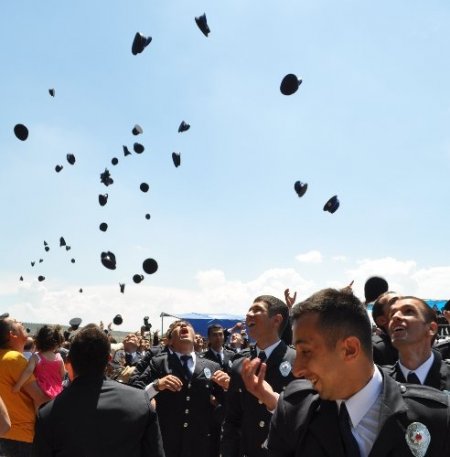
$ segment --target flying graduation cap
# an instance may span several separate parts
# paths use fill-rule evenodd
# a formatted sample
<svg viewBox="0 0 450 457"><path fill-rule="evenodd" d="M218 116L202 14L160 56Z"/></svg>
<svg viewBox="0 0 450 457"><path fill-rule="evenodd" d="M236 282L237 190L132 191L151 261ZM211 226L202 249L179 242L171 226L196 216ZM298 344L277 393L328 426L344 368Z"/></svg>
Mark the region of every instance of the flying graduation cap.
<svg viewBox="0 0 450 457"><path fill-rule="evenodd" d="M323 211L327 211L331 213L332 214L336 212L340 205L337 195L336 195L332 197L331 197L324 206L323 209Z"/></svg>
<svg viewBox="0 0 450 457"><path fill-rule="evenodd" d="M302 82L302 79L300 79L294 74L287 74L283 79L280 86L280 90L282 94L288 96L294 94L298 89Z"/></svg>
<svg viewBox="0 0 450 457"><path fill-rule="evenodd" d="M178 128L178 133L181 133L186 131L190 129L190 124L187 123L183 120L180 124Z"/></svg>
<svg viewBox="0 0 450 457"><path fill-rule="evenodd" d="M139 143L135 142L133 146L134 151L138 154L142 154L143 153L145 149L143 145Z"/></svg>
<svg viewBox="0 0 450 457"><path fill-rule="evenodd" d="M307 183L303 183L300 181L296 181L294 185L295 192L297 193L298 197L302 197L306 192L308 187L308 184Z"/></svg>
<svg viewBox="0 0 450 457"><path fill-rule="evenodd" d="M133 127L132 132L132 134L136 136L143 133L143 130L141 126L137 124Z"/></svg>
<svg viewBox="0 0 450 457"><path fill-rule="evenodd" d="M103 222L99 225L99 229L103 232L106 232L108 228L108 224L104 222Z"/></svg>
<svg viewBox="0 0 450 457"><path fill-rule="evenodd" d="M112 252L108 251L106 252L102 252L101 255L101 262L105 268L112 270L116 270L116 259L115 255Z"/></svg>
<svg viewBox="0 0 450 457"><path fill-rule="evenodd" d="M144 280L144 276L143 275L135 274L133 277L133 281L137 284L138 284Z"/></svg>
<svg viewBox="0 0 450 457"><path fill-rule="evenodd" d="M105 206L107 204L108 198L108 194L100 194L98 197L99 202L100 206Z"/></svg>
<svg viewBox="0 0 450 457"><path fill-rule="evenodd" d="M146 47L151 43L152 39L152 37L146 37L140 33L138 31L135 36L132 45L132 55L136 55L143 52Z"/></svg>
<svg viewBox="0 0 450 457"><path fill-rule="evenodd" d="M119 283L120 288L120 292L123 293L124 293L125 289L125 283Z"/></svg>
<svg viewBox="0 0 450 457"><path fill-rule="evenodd" d="M41 282L45 280L45 276L39 275L41 276L37 276L39 277L37 278L39 282Z"/></svg>
<svg viewBox="0 0 450 457"><path fill-rule="evenodd" d="M100 181L106 186L112 185L114 182L108 169L106 169L106 167L104 172L100 174Z"/></svg>
<svg viewBox="0 0 450 457"><path fill-rule="evenodd" d="M26 141L28 137L29 133L28 129L25 125L21 124L17 124L16 126L15 124L14 131L15 135L18 139L22 141Z"/></svg>
<svg viewBox="0 0 450 457"><path fill-rule="evenodd" d="M55 97L55 90L54 88L50 88L48 91L51 96L54 97Z"/></svg>
<svg viewBox="0 0 450 457"><path fill-rule="evenodd" d="M147 183L143 182L140 186L140 190L145 193L148 192L149 188L149 185Z"/></svg>
<svg viewBox="0 0 450 457"><path fill-rule="evenodd" d="M151 216L148 212L145 216L145 217L148 221L151 217Z"/></svg>
<svg viewBox="0 0 450 457"><path fill-rule="evenodd" d="M65 237L60 237L59 243L60 247L66 246L66 242L64 238Z"/></svg>
<svg viewBox="0 0 450 457"><path fill-rule="evenodd" d="M129 155L131 155L131 153L128 149L127 146L123 145L123 149L124 155L125 157Z"/></svg>
<svg viewBox="0 0 450 457"><path fill-rule="evenodd" d="M172 159L175 166L175 167L179 167L181 163L181 157L180 153L173 152L172 155Z"/></svg>
<svg viewBox="0 0 450 457"><path fill-rule="evenodd" d="M74 165L76 161L76 159L74 155L69 153L69 154L66 155L66 158L68 162L70 165Z"/></svg>
<svg viewBox="0 0 450 457"><path fill-rule="evenodd" d="M197 25L203 34L207 37L210 32L209 25L208 27L207 20L205 12L204 14L198 17L195 17L195 21Z"/></svg>
<svg viewBox="0 0 450 457"><path fill-rule="evenodd" d="M57 165L55 166L55 170L58 174L63 168L63 166L61 165Z"/></svg>
<svg viewBox="0 0 450 457"><path fill-rule="evenodd" d="M117 158L115 156L113 159L112 157L111 164L114 166L116 166L118 163L119 162Z"/></svg>
<svg viewBox="0 0 450 457"><path fill-rule="evenodd" d="M158 269L158 264L154 259L150 258L147 259L143 261L143 270L148 274L154 274Z"/></svg>
<svg viewBox="0 0 450 457"><path fill-rule="evenodd" d="M118 314L113 318L113 322L114 324L119 326L120 325L123 323L123 319L121 315L119 314Z"/></svg>

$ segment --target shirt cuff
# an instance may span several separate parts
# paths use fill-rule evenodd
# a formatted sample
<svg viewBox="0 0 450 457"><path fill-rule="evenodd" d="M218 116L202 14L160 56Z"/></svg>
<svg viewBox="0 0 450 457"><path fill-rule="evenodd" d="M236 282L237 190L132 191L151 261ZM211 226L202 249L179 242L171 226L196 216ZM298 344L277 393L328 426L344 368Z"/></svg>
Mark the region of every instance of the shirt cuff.
<svg viewBox="0 0 450 457"><path fill-rule="evenodd" d="M158 390L157 392L154 386L154 383L151 383L145 387L145 391L146 391L150 399L154 398L158 393Z"/></svg>

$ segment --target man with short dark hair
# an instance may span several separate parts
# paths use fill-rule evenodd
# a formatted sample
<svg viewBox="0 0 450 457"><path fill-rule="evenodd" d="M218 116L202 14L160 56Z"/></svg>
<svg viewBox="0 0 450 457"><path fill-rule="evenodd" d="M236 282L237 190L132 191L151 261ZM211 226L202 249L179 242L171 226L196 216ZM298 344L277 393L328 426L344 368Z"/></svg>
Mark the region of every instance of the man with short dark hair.
<svg viewBox="0 0 450 457"><path fill-rule="evenodd" d="M33 375L28 379L19 392L14 393L12 388L19 379L27 365L27 361L23 354L23 349L28 337L27 332L21 323L5 314L0 320L0 396L5 404L11 420L11 427L0 439L0 456L13 457L27 457L31 455L35 421L35 409L42 404L50 400L39 387Z"/></svg>
<svg viewBox="0 0 450 457"><path fill-rule="evenodd" d="M207 333L208 339L208 343L209 347L207 351L202 354L202 357L213 361L219 364L222 370L229 372L235 352L224 348L224 331L223 327L219 324L213 324L208 327Z"/></svg>
<svg viewBox="0 0 450 457"><path fill-rule="evenodd" d="M254 394L246 389L241 374L243 365L251 359L257 358L265 363L266 381L275 392L280 392L293 380L292 367L295 357L295 351L284 343L280 338L289 320L289 310L287 305L277 298L269 295L264 295L256 298L246 314L246 325L250 336L257 342L251 349L240 352L241 357L235 360L231 369L231 379L227 397L226 411L221 442L221 457L236 457L244 455L250 457L263 457L267 455L267 451L263 445L267 437L271 414L263 403L257 399Z"/></svg>
<svg viewBox="0 0 450 457"><path fill-rule="evenodd" d="M99 456L118 457L165 457L157 417L145 392L105 379L104 374L110 355L110 343L105 333L96 325L90 324L77 332L73 339L69 355L69 361L74 373L74 380L60 395L39 410L36 425L36 432L33 451L34 457L52 457L58 455L66 457L95 457Z"/></svg>
<svg viewBox="0 0 450 457"><path fill-rule="evenodd" d="M450 365L448 361L443 361L440 352L431 349L438 330L436 314L432 308L424 301L416 297L399 297L390 307L389 320L389 332L393 345L398 349L399 359L395 365L386 368L388 374L398 381L425 385L442 390L450 390Z"/></svg>
<svg viewBox="0 0 450 457"><path fill-rule="evenodd" d="M344 291L325 289L313 295L303 302L295 305L292 312L294 340L296 348L295 372L304 376L306 380L296 380L289 385L279 399L276 411L272 419L267 445L271 457L311 456L318 457L404 457L417 456L438 457L450 455L450 412L448 396L438 390L422 386L398 384L374 365L372 356L371 327L365 308L357 298Z"/></svg>

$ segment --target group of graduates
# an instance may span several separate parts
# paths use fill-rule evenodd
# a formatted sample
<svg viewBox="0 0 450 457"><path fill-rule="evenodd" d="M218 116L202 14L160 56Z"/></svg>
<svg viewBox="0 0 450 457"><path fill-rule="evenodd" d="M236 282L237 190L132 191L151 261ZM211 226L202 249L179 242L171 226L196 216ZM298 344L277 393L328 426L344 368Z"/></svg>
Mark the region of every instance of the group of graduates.
<svg viewBox="0 0 450 457"><path fill-rule="evenodd" d="M286 289L284 301L268 294L256 297L246 313L246 332L253 343L245 349L242 324L230 330L212 324L208 329L208 350L202 350L191 323L180 320L171 324L161 345L153 346L141 354L139 338L131 333L123 342L123 349L111 353L111 343L103 330L92 324L79 329L73 337L67 361L72 373L69 385L54 399L38 409L33 442L22 454L11 453L11 435L0 439L0 455L19 457L23 455L42 457L58 456L241 457L318 457L450 456L450 366L446 356L450 342L437 340L439 328L435 311L419 298L390 292L383 278L371 278L366 283L364 304L353 294L351 285L341 290L323 289L300 303ZM371 313L377 329L372 326L367 308L368 301L373 304ZM18 331L12 328L9 335L16 344ZM1 348L12 347L6 343Z"/></svg>

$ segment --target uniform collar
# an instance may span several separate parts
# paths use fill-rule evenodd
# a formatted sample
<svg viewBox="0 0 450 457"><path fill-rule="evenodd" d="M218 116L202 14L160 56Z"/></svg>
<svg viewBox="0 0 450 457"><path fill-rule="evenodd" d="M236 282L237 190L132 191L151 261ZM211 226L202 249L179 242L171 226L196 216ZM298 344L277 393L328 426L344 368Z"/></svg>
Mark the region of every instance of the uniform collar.
<svg viewBox="0 0 450 457"><path fill-rule="evenodd" d="M409 373L412 372L416 374L422 384L424 384L425 380L434 361L435 354L434 356L434 354L431 350L431 354L429 358L421 365L416 369L415 370L411 370L405 367L400 361L399 359L398 363L400 368L405 379L407 379Z"/></svg>
<svg viewBox="0 0 450 457"><path fill-rule="evenodd" d="M282 340L278 340L278 341L263 350L256 345L257 356L259 356L259 354L262 350L266 355L266 359L268 359L272 353L280 343L281 341Z"/></svg>

